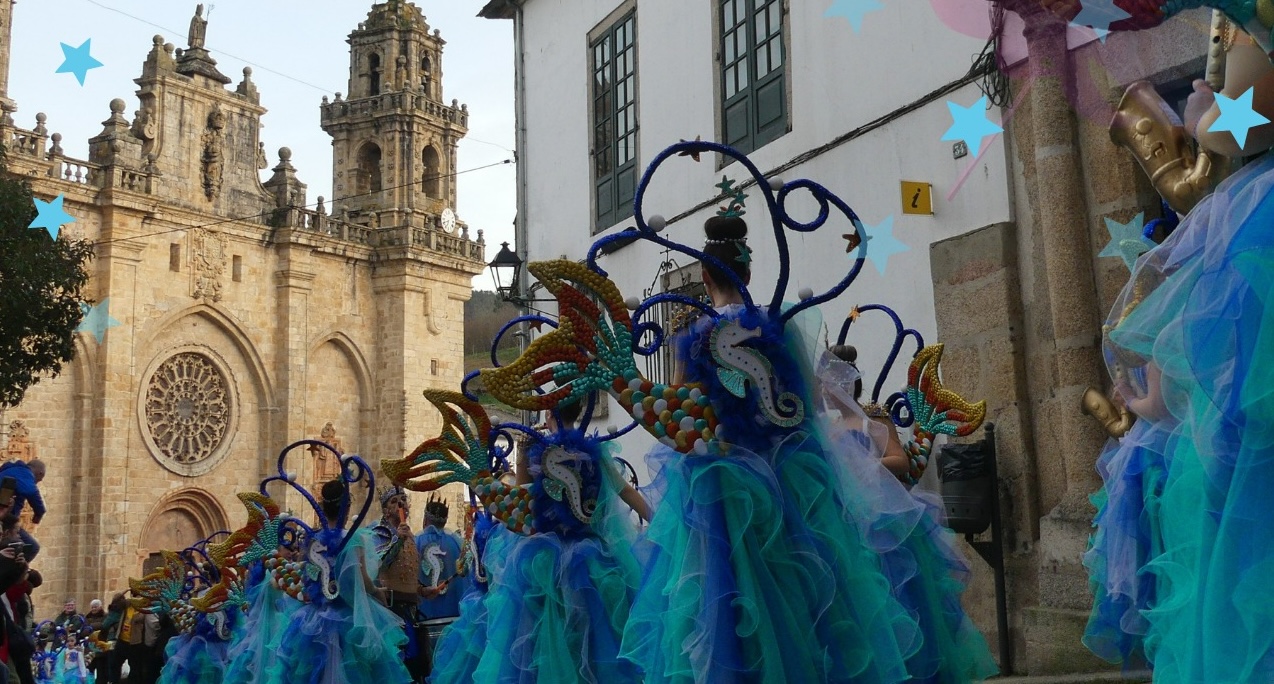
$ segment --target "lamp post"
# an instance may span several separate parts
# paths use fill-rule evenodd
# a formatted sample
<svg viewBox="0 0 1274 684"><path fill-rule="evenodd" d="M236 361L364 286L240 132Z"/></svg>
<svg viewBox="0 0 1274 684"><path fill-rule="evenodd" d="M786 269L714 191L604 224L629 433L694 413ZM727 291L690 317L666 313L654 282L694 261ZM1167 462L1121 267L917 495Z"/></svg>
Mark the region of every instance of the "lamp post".
<svg viewBox="0 0 1274 684"><path fill-rule="evenodd" d="M511 249L508 242L501 242L501 249L488 265L494 281L496 291L502 300L517 303L521 300L519 289L520 276L523 263L516 253Z"/></svg>

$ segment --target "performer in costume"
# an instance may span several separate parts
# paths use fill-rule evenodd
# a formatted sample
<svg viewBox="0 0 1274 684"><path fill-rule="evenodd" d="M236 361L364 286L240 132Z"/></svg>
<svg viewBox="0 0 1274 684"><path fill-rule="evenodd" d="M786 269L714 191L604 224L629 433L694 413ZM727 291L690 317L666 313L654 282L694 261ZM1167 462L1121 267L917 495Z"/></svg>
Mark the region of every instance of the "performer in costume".
<svg viewBox="0 0 1274 684"><path fill-rule="evenodd" d="M960 603L960 594L967 585L972 572L955 544L955 535L944 526L945 515L941 499L933 493L912 488L924 473L935 434L969 435L980 426L985 415L985 403L970 404L942 389L937 373L943 345L926 347L918 331L904 329L896 313L881 304L855 307L841 331L840 342L822 355L816 376L828 432L840 456L841 478L858 483L859 495L846 502L865 539L879 556L893 593L922 628L922 645L906 662L912 681L956 683L983 678L996 671L984 638L968 618ZM843 343L851 323L866 311L883 311L893 319L896 330L890 354L874 385L870 403L862 407L863 379L856 364L857 349ZM882 402L879 393L904 342L913 336L918 349L908 371L908 388ZM912 434L904 447L892 415L901 415L905 406L910 420L902 421Z"/></svg>
<svg viewBox="0 0 1274 684"><path fill-rule="evenodd" d="M559 302L558 328L537 338L515 363L480 373L490 394L514 408L537 410L606 390L661 444L649 456L654 514L641 549L645 577L624 631L624 656L645 669L644 681L778 682L799 681L896 682L911 679L906 662L924 648L921 628L893 594L879 559L858 531L849 506L861 487L846 478L817 422L812 401L813 347L796 317L841 293L859 273L865 253L862 225L846 204L809 180L771 186L750 161L732 149L711 143L685 142L663 151L648 169L637 192L637 237L702 260L711 306L672 293L626 302L596 263L597 252L614 238L604 237L594 244L586 264L563 261L530 264L529 269ZM653 173L671 156L716 152L736 159L750 172L769 205L780 256L780 274L769 306L756 305L747 287L752 255L747 245L741 191L729 191L723 215L707 222L707 246L700 252L659 236L666 222L643 214L642 197ZM784 304L789 275L786 227L808 233L826 223L832 206L851 220L860 241L848 275L824 294L802 293L799 304ZM661 328L640 318L661 302L692 306L703 314L678 342L684 383L663 384L641 377L633 356L653 354L663 342ZM800 223L786 214L781 204L794 189L811 192L823 210L812 223Z"/></svg>
<svg viewBox="0 0 1274 684"><path fill-rule="evenodd" d="M286 620L279 631L269 624L262 634L247 633L244 639L253 643L236 645L236 658L227 671L226 682L256 681L274 684L406 684L412 680L399 654L406 641L402 621L380 602L385 593L374 585L385 546L392 541L373 528L360 528L374 497L374 479L368 466L357 455L340 456L341 477L322 486L321 502L294 481L285 468L286 457L297 449L312 446L331 449L321 442L306 440L287 446L278 458L278 474L263 481L259 493L239 495L249 507L249 523L210 550L209 556L227 558L247 570L261 560L266 578L299 605L285 608ZM319 525L313 528L296 516L282 516L267 490L272 485L295 489L312 508ZM262 626L274 604L262 601L262 593L251 603L253 626ZM356 513L352 511L353 485L365 482L367 493ZM254 661L263 667L256 671L237 666L240 660Z"/></svg>
<svg viewBox="0 0 1274 684"><path fill-rule="evenodd" d="M209 555L224 572L223 579L230 576L227 570L233 569L242 579L242 601L244 613L228 647L225 681L249 684L267 683L267 664L275 659L284 632L292 613L302 605L274 580L275 572L298 574L300 563L290 563L292 552L278 540L279 507L271 498L254 492L240 494L239 498L247 510L248 524L220 543L209 546ZM325 486L321 496L325 502L330 496L338 506L344 490L339 484Z"/></svg>
<svg viewBox="0 0 1274 684"><path fill-rule="evenodd" d="M408 639L403 652L403 659L414 681L421 681L430 673L432 648L418 611L418 603L425 594L426 587L418 580L423 564L409 525L410 503L405 490L395 485L382 488L379 497L383 513L379 526L383 536L393 538L380 562L378 584L383 587L385 605L403 621Z"/></svg>
<svg viewBox="0 0 1274 684"><path fill-rule="evenodd" d="M165 651L166 657L159 679L159 684L218 684L224 681L230 643L242 620L243 600L236 577L237 567L219 569L209 562L204 549L212 538L229 533L221 532L185 550L181 555L186 562L190 612L185 618L177 623L179 634L168 641ZM227 582L220 581L223 572L231 575Z"/></svg>
<svg viewBox="0 0 1274 684"><path fill-rule="evenodd" d="M620 639L640 570L630 550L637 530L619 493L624 487L604 442L576 427L541 436L525 426L492 426L483 407L461 394L432 390L424 394L444 415L444 433L424 443L403 460L383 463L384 471L405 487L429 492L450 482L466 482L485 511L476 522L480 553L476 566L487 580L487 591L474 590L461 602L461 616L441 636L431 683L520 681L617 683L642 681L635 666L619 658ZM504 450L491 445L497 434L504 443L512 442L506 431L515 429L531 436L530 485L507 484L492 475L504 465ZM479 634L475 642L457 636Z"/></svg>
<svg viewBox="0 0 1274 684"><path fill-rule="evenodd" d="M1161 439L1166 472L1156 518L1162 547L1141 570L1154 578L1154 603L1139 612L1145 619L1144 647L1159 682L1266 682L1274 680L1274 607L1266 588L1274 560L1274 529L1266 521L1274 477L1274 357L1269 354L1274 318L1274 166L1274 130L1264 125L1249 129L1243 144L1224 128L1212 130L1220 112L1213 104L1194 129L1201 146L1229 157L1259 155L1201 200L1164 243L1142 257L1112 313L1106 352L1113 376L1145 366L1145 387L1133 392L1162 405L1164 417L1155 424L1169 433ZM1111 25L1115 30L1155 25L1170 15L1203 4L1223 10L1255 40L1237 33L1226 66L1224 94L1235 99L1252 88L1252 109L1267 119L1274 118L1274 70L1269 63L1273 17L1256 3L1145 3L1124 7L1133 17Z"/></svg>
<svg viewBox="0 0 1274 684"><path fill-rule="evenodd" d="M444 529L449 516L449 505L442 499L431 496L426 503L422 530L415 538L416 547L421 560L419 581L423 588L423 595L419 603L419 609L427 620L438 620L453 619L459 615L459 602L466 592L466 576L457 575L456 567L461 555L462 540L457 535Z"/></svg>

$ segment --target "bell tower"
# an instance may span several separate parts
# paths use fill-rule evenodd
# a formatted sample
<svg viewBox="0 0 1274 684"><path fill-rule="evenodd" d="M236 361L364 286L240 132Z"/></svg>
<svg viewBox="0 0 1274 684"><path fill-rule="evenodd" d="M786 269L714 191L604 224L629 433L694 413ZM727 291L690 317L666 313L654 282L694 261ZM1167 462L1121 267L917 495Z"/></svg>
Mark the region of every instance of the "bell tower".
<svg viewBox="0 0 1274 684"><path fill-rule="evenodd" d="M404 0L391 0L373 5L366 19L349 35L350 67L347 99L337 92L335 101L322 104L322 126L333 138L333 214L348 213L351 220L375 227L408 226L419 228L440 228L449 233L455 232L456 183L454 178L457 144L467 131L468 108L454 100L448 105L443 102L441 57L445 43L438 30L431 30L418 6Z"/></svg>

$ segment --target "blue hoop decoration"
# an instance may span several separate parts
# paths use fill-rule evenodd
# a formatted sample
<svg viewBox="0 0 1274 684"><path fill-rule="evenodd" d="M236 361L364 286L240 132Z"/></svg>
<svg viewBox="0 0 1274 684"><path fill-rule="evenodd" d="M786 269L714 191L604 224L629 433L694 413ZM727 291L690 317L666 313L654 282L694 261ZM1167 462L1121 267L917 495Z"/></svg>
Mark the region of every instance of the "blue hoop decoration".
<svg viewBox="0 0 1274 684"><path fill-rule="evenodd" d="M647 223L643 206L647 188L660 166L671 157L699 153L717 153L739 162L748 172L767 204L775 237L780 270L774 293L768 307L768 314L784 323L804 309L829 301L839 295L857 278L866 256L866 234L858 216L845 202L824 187L810 180L799 180L785 183L776 194L769 181L747 157L733 148L717 143L702 141L684 141L668 147L653 160L644 173L634 197L634 218L636 222L636 236L630 231L612 234L596 240L590 249L586 262L589 268L604 276L608 273L597 264L598 252L611 243L622 240L643 239L719 268L739 291L747 308L753 310L757 308L745 283L724 262L703 252L661 237ZM825 225L831 215L832 205L849 219L860 238L856 257L849 273L829 291L802 301L783 313L782 307L790 279L790 253L785 228L804 233L814 231ZM799 222L786 211L785 202L794 190L808 190L820 207L817 216L810 222Z"/></svg>
<svg viewBox="0 0 1274 684"><path fill-rule="evenodd" d="M544 315L536 314L525 314L512 319L502 326L493 339L490 351L490 359L493 367L498 368L502 366L498 359L497 352L505 334L511 329L519 324L533 322L542 324L546 324L555 329L558 327L558 323Z"/></svg>
<svg viewBox="0 0 1274 684"><path fill-rule="evenodd" d="M268 485L278 481L301 494L317 515L321 527L327 530L346 530L350 510L351 485L366 480L368 490L358 513L342 536L340 542L335 549L329 552L334 556L339 555L362 524L370 507L372 499L375 495L375 478L371 468L362 458L356 455L342 455L330 445L318 440L307 439L295 442L285 447L280 453L277 460L277 475L266 478L260 483L259 492L269 497ZM292 451L301 447L314 447L327 450L337 457L341 464L341 481L344 489L337 521L330 521L324 513L321 506L311 493L289 476L285 467L286 459ZM298 524L311 535L315 530L296 518Z"/></svg>
<svg viewBox="0 0 1274 684"><path fill-rule="evenodd" d="M904 327L900 317L892 308L881 304L869 304L857 307L859 313L878 311L886 313L893 323L895 328L895 335L888 355L885 362L877 376L871 397L872 404L878 402L883 386L895 363L907 338L913 338L916 344L916 350L912 357L925 347L923 337L917 330ZM837 339L837 345L845 344L849 330L854 321L854 318L846 317ZM911 423L904 425L900 424L901 427L908 427Z"/></svg>
<svg viewBox="0 0 1274 684"><path fill-rule="evenodd" d="M721 316L711 305L689 296L676 293L660 293L647 298L640 304L631 317L633 325L632 348L635 353L645 356L650 356L656 353L666 340L666 333L658 322L641 320L650 309L659 304L667 302L679 304L699 310L701 314L709 316L715 323ZM641 341L647 332L654 336L650 345L642 345Z"/></svg>

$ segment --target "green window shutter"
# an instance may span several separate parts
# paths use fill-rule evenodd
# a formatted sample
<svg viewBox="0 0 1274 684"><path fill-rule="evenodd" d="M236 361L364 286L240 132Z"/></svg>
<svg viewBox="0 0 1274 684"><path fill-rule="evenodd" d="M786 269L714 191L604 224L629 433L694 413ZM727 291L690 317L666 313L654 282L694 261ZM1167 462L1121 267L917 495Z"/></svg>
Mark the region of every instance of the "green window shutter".
<svg viewBox="0 0 1274 684"><path fill-rule="evenodd" d="M721 85L721 140L743 152L749 153L785 134L788 129L788 110L786 92L786 57L783 39L783 0L719 0Z"/></svg>
<svg viewBox="0 0 1274 684"><path fill-rule="evenodd" d="M637 129L636 14L631 12L610 27L591 46L593 70L592 90L593 100L593 144L592 148L596 211L594 233L632 215L637 173Z"/></svg>

